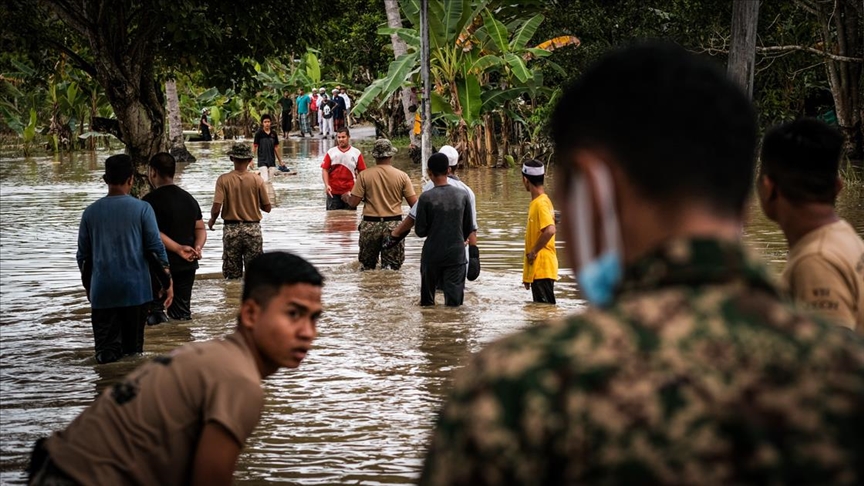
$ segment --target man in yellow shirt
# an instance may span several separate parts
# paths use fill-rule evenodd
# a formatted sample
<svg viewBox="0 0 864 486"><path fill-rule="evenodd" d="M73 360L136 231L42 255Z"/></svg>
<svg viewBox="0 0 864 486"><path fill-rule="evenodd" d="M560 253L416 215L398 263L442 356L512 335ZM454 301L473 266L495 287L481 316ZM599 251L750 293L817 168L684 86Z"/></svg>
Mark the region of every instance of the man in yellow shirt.
<svg viewBox="0 0 864 486"><path fill-rule="evenodd" d="M544 185L544 179L545 169L542 163L536 160L529 160L524 163L522 169L522 180L526 190L530 192L532 198L529 208L525 240L525 255L523 263L523 284L526 289L532 289L533 302L555 304L554 283L558 277L558 264L554 236L556 231L553 205L549 197L545 194Z"/></svg>
<svg viewBox="0 0 864 486"><path fill-rule="evenodd" d="M834 204L843 184L837 173L842 151L843 137L838 131L817 120L804 118L777 126L767 133L763 142L758 188L760 202L767 217L778 223L786 237L789 247L788 262L782 276L784 286L796 304L834 323L864 334L864 241L852 226L836 214Z"/></svg>

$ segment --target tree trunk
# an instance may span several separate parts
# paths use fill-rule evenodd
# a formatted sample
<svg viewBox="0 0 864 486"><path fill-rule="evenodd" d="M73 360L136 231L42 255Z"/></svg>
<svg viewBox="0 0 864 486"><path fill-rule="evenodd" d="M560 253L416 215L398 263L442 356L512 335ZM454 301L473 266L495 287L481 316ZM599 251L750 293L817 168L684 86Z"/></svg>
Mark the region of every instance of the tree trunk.
<svg viewBox="0 0 864 486"><path fill-rule="evenodd" d="M402 28L402 22L398 2L398 0L384 0L387 17L388 27L393 28ZM413 128L413 117L408 109L413 104L417 102L413 100L412 92L410 88L403 88L401 99L405 120L405 124L409 129ZM396 34L390 34L395 59L407 52L407 44Z"/></svg>
<svg viewBox="0 0 864 486"><path fill-rule="evenodd" d="M750 98L752 98L756 45L756 35L758 20L759 0L734 0L733 9L731 35L731 46L728 60L727 71L732 79L744 88Z"/></svg>
<svg viewBox="0 0 864 486"><path fill-rule="evenodd" d="M864 134L862 124L862 111L864 107L861 90L862 64L831 59L826 59L825 63L839 127L845 138L845 152L848 157L860 160L864 155ZM818 15L822 30L823 45L830 52L835 52L840 56L861 58L864 53L864 32L860 24L860 14L852 0L840 0L833 4L819 4L822 8ZM830 23L834 23L834 30L831 29Z"/></svg>
<svg viewBox="0 0 864 486"><path fill-rule="evenodd" d="M167 104L169 135L169 151L175 158L177 162L193 162L197 159L185 148L185 142L180 112L180 106L175 79L168 79L165 83L165 88Z"/></svg>

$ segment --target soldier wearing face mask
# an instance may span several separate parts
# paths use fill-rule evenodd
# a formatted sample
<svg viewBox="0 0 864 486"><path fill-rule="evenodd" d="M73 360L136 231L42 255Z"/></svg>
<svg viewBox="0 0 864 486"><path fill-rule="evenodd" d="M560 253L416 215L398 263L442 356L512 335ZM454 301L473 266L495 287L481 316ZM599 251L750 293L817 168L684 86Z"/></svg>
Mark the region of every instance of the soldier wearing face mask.
<svg viewBox="0 0 864 486"><path fill-rule="evenodd" d="M711 62L670 44L644 44L613 52L593 66L565 91L551 119L561 187L556 193L563 220L558 232L564 240L588 309L563 321L537 326L488 346L453 377L453 388L439 416L419 484L617 484L864 483L862 435L864 428L864 344L844 329L806 317L786 303L761 264L748 255L740 239L755 169L756 115L745 93Z"/></svg>

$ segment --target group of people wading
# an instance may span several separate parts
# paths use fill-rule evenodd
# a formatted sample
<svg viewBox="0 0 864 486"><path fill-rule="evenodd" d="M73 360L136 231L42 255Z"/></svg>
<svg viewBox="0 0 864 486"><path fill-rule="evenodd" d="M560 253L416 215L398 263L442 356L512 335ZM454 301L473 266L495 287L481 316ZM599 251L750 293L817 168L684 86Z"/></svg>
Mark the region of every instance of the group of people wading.
<svg viewBox="0 0 864 486"><path fill-rule="evenodd" d="M746 93L710 61L670 44L648 43L611 52L586 71L561 96L550 123L559 163L561 229L587 309L565 319L534 326L486 346L455 373L429 442L419 480L421 485L562 484L598 483L643 484L864 484L864 244L859 233L834 212L843 136L819 121L800 119L771 129L765 137L756 174L757 114ZM259 421L265 402L261 381L281 368L296 368L312 348L321 312L322 275L304 259L286 252L260 253L260 211L270 211L262 178L247 169L253 154L247 145L234 145L229 152L235 171L220 177L209 226L222 214L226 252L240 257L224 266L225 277L244 277L235 332L223 339L187 345L147 363L105 391L65 429L35 445L29 484L229 484L241 449ZM326 194L352 208L364 201L360 259L364 268L397 268L402 264L401 241L411 225L426 238L421 265L424 305L440 285L447 305L459 305L465 274L473 274L477 227L473 197L450 176L451 152L443 148L428 161L431 186L417 198L407 176L388 164L395 151L387 140L378 140L372 152L376 165L362 171L359 156L348 167L358 179L349 189L336 185L339 154L330 155L323 165ZM78 258L92 305L98 361L140 350L140 311L128 308L152 300L148 267L165 281L170 263L165 248L193 266L204 242L198 216L172 244L149 203L128 197L133 167L126 156L114 156L105 163L109 195L87 209L82 219ZM528 160L522 166L523 184L531 193L523 279L538 300L553 301L551 281L557 277L552 206L542 189L545 166ZM790 245L789 263L779 287L740 241L755 174L759 202L769 218L778 222ZM177 281L160 285L170 311L179 295ZM400 222L403 199L417 212ZM150 170L166 176L163 163Z"/></svg>

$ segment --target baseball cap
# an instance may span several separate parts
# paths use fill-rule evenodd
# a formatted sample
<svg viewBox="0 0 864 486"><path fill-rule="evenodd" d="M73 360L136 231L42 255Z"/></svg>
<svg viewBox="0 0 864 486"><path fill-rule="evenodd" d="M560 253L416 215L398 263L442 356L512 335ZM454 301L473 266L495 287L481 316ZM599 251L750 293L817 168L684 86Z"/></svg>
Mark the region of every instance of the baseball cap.
<svg viewBox="0 0 864 486"><path fill-rule="evenodd" d="M456 149L449 145L444 145L439 149L439 153L446 155L448 159L450 168L458 165L459 155Z"/></svg>

